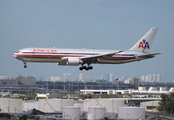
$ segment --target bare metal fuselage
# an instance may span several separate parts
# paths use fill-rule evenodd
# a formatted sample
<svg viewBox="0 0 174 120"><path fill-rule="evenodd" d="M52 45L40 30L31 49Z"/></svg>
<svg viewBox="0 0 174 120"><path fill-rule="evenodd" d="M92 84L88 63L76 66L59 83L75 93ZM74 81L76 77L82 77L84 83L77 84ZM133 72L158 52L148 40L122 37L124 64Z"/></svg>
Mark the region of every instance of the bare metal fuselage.
<svg viewBox="0 0 174 120"><path fill-rule="evenodd" d="M22 49L20 50L16 53L14 53L14 57L22 61L29 62L39 62L43 63L45 62L56 63L60 63L62 60L62 58L78 58L80 59L84 57L88 57L103 54L108 53L116 50L104 50L86 49L64 49L44 48L25 48L27 49ZM123 51L125 52L121 52L108 57L101 57L99 61L91 61L91 63L104 64L116 64L127 63L131 62L138 61L154 57L155 56L142 57L138 57L136 56L143 55L147 55L147 53L143 53L131 51Z"/></svg>

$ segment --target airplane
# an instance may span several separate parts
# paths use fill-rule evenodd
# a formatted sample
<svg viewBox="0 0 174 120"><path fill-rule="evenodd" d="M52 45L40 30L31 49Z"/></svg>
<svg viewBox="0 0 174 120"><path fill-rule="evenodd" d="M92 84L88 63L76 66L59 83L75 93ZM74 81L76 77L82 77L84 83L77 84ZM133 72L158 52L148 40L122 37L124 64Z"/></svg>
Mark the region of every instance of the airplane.
<svg viewBox="0 0 174 120"><path fill-rule="evenodd" d="M18 52L14 53L13 56L18 59L24 62L24 68L27 68L26 62L37 62L46 63L44 62L53 63L57 63L58 65L73 66L77 66L81 65L78 70L83 70L83 69L87 71L93 69L93 65L92 67L91 64L120 64L143 60L155 57L155 55L157 55L161 53L156 53L150 54L149 51L151 47L155 37L158 30L158 28L154 27L153 27L131 48L127 50L107 50L87 49L70 49L42 48L26 48L18 50Z"/></svg>

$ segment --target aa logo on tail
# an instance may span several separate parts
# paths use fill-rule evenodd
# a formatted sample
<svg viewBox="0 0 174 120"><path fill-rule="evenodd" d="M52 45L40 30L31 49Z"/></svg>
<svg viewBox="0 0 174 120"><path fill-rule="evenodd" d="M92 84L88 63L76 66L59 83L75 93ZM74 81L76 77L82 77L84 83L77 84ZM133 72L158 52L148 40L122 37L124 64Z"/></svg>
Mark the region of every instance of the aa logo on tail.
<svg viewBox="0 0 174 120"><path fill-rule="evenodd" d="M145 40L147 39L142 39L144 40L140 41L138 48L141 48L146 49L146 48L150 49L149 43Z"/></svg>

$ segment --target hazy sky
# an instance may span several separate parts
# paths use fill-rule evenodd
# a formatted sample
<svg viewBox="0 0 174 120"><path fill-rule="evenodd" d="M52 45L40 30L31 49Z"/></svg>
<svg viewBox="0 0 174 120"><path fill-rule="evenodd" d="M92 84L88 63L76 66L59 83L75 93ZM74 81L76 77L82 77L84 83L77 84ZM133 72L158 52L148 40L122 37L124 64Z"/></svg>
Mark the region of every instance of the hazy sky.
<svg viewBox="0 0 174 120"><path fill-rule="evenodd" d="M0 59L0 76L13 76L24 75L22 76L34 75L38 78L43 76L45 80L51 76L63 76L63 73L72 73L72 78L78 78L78 74L82 73L85 77L89 75L89 78L97 78L103 75L105 76L109 73L113 73L115 77L119 77L120 78L125 75L128 77L140 77L141 75L156 74L161 74L162 81L173 81L174 79L173 73L174 73L174 30L174 1L172 0L116 0L36 0L0 0ZM22 61L13 58L13 53L22 48L29 47L45 47L68 48L84 48L107 49L111 49L115 50L122 49L128 49L134 45L151 27L160 27L150 52L152 53L161 52L162 54L151 59L138 62L117 65L93 65L94 69L89 71L80 71L78 66L73 67L71 66L58 66L54 63L27 63L28 68L24 70Z"/></svg>

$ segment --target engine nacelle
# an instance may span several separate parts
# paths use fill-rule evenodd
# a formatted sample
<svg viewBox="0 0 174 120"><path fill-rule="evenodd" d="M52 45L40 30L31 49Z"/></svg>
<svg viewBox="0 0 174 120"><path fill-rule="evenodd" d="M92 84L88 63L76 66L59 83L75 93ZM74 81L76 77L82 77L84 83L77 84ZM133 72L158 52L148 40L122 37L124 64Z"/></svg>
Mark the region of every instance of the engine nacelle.
<svg viewBox="0 0 174 120"><path fill-rule="evenodd" d="M67 65L77 65L77 66L82 63L82 62L83 61L78 58L68 58L66 62Z"/></svg>
<svg viewBox="0 0 174 120"><path fill-rule="evenodd" d="M67 65L78 66L78 65L83 63L83 61L78 58L62 58L62 60L58 63L56 64L61 65Z"/></svg>

